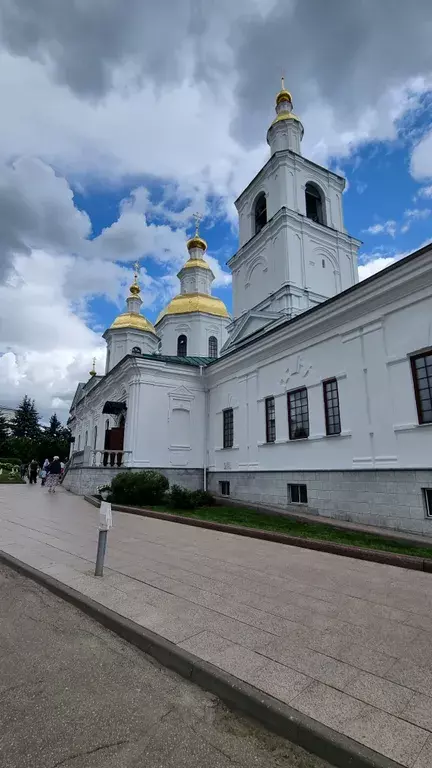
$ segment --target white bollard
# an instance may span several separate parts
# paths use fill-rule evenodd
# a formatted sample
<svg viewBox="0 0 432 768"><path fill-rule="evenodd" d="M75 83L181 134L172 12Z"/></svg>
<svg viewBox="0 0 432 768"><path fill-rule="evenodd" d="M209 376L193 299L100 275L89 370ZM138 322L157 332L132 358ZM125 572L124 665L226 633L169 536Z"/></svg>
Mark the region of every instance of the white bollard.
<svg viewBox="0 0 432 768"><path fill-rule="evenodd" d="M95 576L103 576L103 570L107 544L107 537L108 531L112 526L112 514L111 503L102 500L100 507L100 516L97 555L95 570Z"/></svg>

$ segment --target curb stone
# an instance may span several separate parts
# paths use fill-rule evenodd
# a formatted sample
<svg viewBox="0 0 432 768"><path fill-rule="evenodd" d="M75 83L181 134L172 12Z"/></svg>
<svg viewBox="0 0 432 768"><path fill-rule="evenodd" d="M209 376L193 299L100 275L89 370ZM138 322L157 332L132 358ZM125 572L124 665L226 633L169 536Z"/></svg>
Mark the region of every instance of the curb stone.
<svg viewBox="0 0 432 768"><path fill-rule="evenodd" d="M363 548L316 539L311 539L274 532L215 522L168 513L159 512L149 509L112 504L112 510L144 517L148 517L237 535L318 551L414 570L432 573L432 559L377 550ZM100 501L91 496L83 496L86 501L96 507L100 506Z"/></svg>
<svg viewBox="0 0 432 768"><path fill-rule="evenodd" d="M271 696L236 678L232 675L180 648L166 639L126 618L46 574L0 550L0 562L38 583L60 598L64 599L108 629L155 659L162 665L172 670L221 699L228 707L237 710L258 721L268 729L305 749L338 768L404 768L401 764L389 759L307 716Z"/></svg>

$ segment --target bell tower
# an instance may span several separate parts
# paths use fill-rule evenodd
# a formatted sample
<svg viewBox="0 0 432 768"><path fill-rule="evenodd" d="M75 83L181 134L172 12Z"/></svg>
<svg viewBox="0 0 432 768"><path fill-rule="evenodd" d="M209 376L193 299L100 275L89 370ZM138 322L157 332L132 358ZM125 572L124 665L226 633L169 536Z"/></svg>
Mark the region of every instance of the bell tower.
<svg viewBox="0 0 432 768"><path fill-rule="evenodd" d="M267 139L270 149L270 158L235 202L239 217L239 249L228 263L233 275L233 310L234 322L230 329L230 344L241 324L245 334L281 316L293 317L353 285L357 282L357 253L360 242L348 234L344 226L342 197L345 184L345 178L301 156L301 146L304 130L301 120L293 111L293 98L282 80L282 87L276 96L275 116L267 132ZM245 319L248 314L254 315L253 329L246 329Z"/></svg>

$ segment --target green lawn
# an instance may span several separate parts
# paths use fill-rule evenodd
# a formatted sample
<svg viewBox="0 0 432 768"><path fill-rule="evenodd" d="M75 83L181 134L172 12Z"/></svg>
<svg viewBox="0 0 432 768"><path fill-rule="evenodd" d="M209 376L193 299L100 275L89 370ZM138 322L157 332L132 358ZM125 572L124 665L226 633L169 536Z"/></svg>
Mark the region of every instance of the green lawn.
<svg viewBox="0 0 432 768"><path fill-rule="evenodd" d="M388 539L383 538L377 535L340 530L326 524L299 522L286 517L265 515L245 507L227 507L219 506L199 508L195 510L174 510L168 507L156 506L154 510L187 517L287 534L308 539L316 539L364 548L392 552L399 554L428 558L432 558L432 548L422 548L407 545Z"/></svg>

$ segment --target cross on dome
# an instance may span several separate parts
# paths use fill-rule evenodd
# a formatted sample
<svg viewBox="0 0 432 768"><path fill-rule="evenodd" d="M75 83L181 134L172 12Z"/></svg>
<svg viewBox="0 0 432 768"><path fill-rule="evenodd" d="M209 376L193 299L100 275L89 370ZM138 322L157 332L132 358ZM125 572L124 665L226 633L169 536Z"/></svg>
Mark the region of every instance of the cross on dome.
<svg viewBox="0 0 432 768"><path fill-rule="evenodd" d="M130 287L130 293L133 295L138 295L140 292L140 287L138 283L138 278L140 269L140 265L138 261L136 261L133 266L134 266L134 277L132 285Z"/></svg>
<svg viewBox="0 0 432 768"><path fill-rule="evenodd" d="M191 251L198 248L202 251L200 258L202 257L207 248L207 244L205 240L199 236L199 229L200 223L204 217L203 215L198 213L194 213L193 217L195 221L195 232L192 238L188 239L187 246L190 254L190 258L198 258L192 255Z"/></svg>
<svg viewBox="0 0 432 768"><path fill-rule="evenodd" d="M201 222L204 216L198 213L194 213L193 216L193 217L195 220L195 236L198 236L199 234L199 227Z"/></svg>

